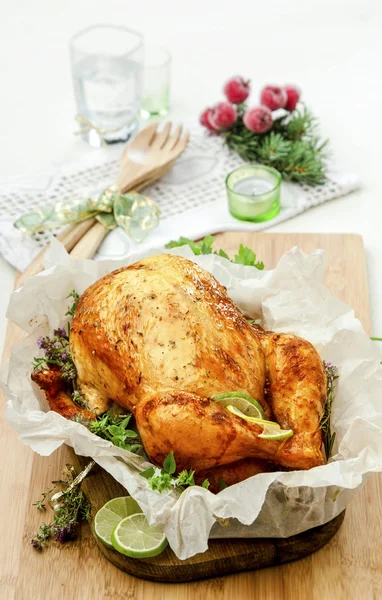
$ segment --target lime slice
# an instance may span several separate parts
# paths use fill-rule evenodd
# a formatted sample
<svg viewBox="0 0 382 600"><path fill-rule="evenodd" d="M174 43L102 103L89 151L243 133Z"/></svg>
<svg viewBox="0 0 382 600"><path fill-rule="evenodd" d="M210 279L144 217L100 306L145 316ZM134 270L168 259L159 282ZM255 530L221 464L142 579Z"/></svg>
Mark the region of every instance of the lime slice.
<svg viewBox="0 0 382 600"><path fill-rule="evenodd" d="M247 394L240 392L227 392L212 397L213 401L218 403L222 407L226 408L231 404L245 415L256 418L263 419L265 415L260 403Z"/></svg>
<svg viewBox="0 0 382 600"><path fill-rule="evenodd" d="M96 514L94 522L95 532L97 536L107 547L112 548L111 537L113 531L119 522L126 517L136 513L141 513L142 511L136 501L131 496L125 496L112 499L103 506Z"/></svg>
<svg viewBox="0 0 382 600"><path fill-rule="evenodd" d="M289 438L293 435L293 431L289 429L290 430L282 430L278 423L248 416L244 414L234 406L228 404L227 408L231 413L249 422L257 424L263 428L262 433L257 436L263 439L276 440L281 440Z"/></svg>
<svg viewBox="0 0 382 600"><path fill-rule="evenodd" d="M144 514L138 513L127 517L121 521L117 525L112 534L112 542L114 549L127 556L137 558L146 558L155 556L159 554L165 549L168 544L163 531L160 527L154 526L150 526Z"/></svg>
<svg viewBox="0 0 382 600"><path fill-rule="evenodd" d="M289 437L293 436L293 432L291 429L287 430L278 429L273 432L264 429L263 433L258 436L260 438L270 440L275 440L275 441L288 439Z"/></svg>

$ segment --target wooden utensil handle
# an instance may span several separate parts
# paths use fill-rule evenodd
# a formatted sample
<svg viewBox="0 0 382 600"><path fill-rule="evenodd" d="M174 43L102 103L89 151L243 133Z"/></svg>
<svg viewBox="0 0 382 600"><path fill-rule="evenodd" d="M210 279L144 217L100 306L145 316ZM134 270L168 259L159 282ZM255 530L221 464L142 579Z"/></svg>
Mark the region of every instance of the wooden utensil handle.
<svg viewBox="0 0 382 600"><path fill-rule="evenodd" d="M70 256L75 259L83 259L92 258L96 252L101 243L106 236L108 232L102 224L97 221L85 234L78 242L70 253Z"/></svg>
<svg viewBox="0 0 382 600"><path fill-rule="evenodd" d="M57 235L57 239L62 242L68 252L70 252L82 237L95 223L95 219L91 218L77 224L66 227L61 233ZM47 251L50 246L49 242L34 258L24 272L19 276L17 283L18 287L22 286L27 278L43 271L44 267L44 259Z"/></svg>

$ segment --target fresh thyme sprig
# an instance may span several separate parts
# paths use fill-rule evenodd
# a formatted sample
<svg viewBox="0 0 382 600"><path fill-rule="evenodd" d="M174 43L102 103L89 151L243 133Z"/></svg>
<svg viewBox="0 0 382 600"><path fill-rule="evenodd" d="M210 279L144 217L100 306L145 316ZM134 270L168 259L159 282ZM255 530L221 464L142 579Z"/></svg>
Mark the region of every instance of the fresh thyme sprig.
<svg viewBox="0 0 382 600"><path fill-rule="evenodd" d="M320 426L323 432L326 457L328 461L331 456L336 434L335 432L331 433L331 417L332 405L335 398L336 390L336 382L338 378L338 368L330 363L325 361L323 362L327 380L327 397L323 415L321 419Z"/></svg>
<svg viewBox="0 0 382 600"><path fill-rule="evenodd" d="M45 500L57 486L61 484L63 488L62 492L53 496L50 501L54 502L55 497L59 497L59 504L54 507L54 514L52 522L48 524L43 523L31 542L32 547L37 550L41 550L48 545L49 541L54 539L62 544L76 538L77 528L80 522L89 520L91 507L83 492L80 487L82 479L78 477L79 481L75 486L74 484L72 471L66 468L64 479L54 483L54 487L42 494L42 498L34 504L39 510L46 510ZM87 468L87 472L91 469Z"/></svg>
<svg viewBox="0 0 382 600"><path fill-rule="evenodd" d="M186 487L195 485L194 475L195 471L190 468L188 472L186 469L178 473L176 477L172 476L176 473L176 463L173 451L171 451L164 460L163 466L160 470L158 467L150 467L139 474L143 477L147 479L152 490L160 492L161 493L176 488L183 492ZM210 483L206 478L200 486L208 490Z"/></svg>
<svg viewBox="0 0 382 600"><path fill-rule="evenodd" d="M49 365L54 365L60 368L62 377L69 382L73 382L76 378L77 374L75 366L70 353L69 342L69 337L66 331L62 328L54 329L53 336L41 336L37 341L38 348L44 351L44 357L35 357L32 364L34 370L40 370L45 368Z"/></svg>
<svg viewBox="0 0 382 600"><path fill-rule="evenodd" d="M250 266L253 266L260 270L264 270L264 263L260 261L256 261L256 255L251 249L240 244L238 252L232 260L225 251L221 250L217 251L213 250L212 246L215 240L215 236L209 235L197 243L189 238L181 237L176 241L170 241L165 247L169 249L186 245L189 246L195 255L202 255L215 254L223 257L234 263Z"/></svg>
<svg viewBox="0 0 382 600"><path fill-rule="evenodd" d="M73 300L72 304L69 306L65 316L69 316L74 317L76 308L80 297L80 295L73 289L69 294L66 299L72 298Z"/></svg>

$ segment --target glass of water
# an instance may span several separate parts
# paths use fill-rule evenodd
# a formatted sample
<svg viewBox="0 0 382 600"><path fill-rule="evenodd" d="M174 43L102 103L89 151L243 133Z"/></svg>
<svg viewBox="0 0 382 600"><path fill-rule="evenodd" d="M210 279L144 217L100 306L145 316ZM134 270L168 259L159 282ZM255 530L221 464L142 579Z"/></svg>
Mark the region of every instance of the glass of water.
<svg viewBox="0 0 382 600"><path fill-rule="evenodd" d="M100 24L89 27L74 35L70 41L70 53L74 92L78 112L77 117L82 129L82 137L93 146L98 147L103 143L113 143L127 140L137 129L142 90L144 47L143 36L139 33L122 26L104 25Z"/></svg>
<svg viewBox="0 0 382 600"><path fill-rule="evenodd" d="M141 114L143 118L159 117L167 115L169 108L170 80L171 76L171 56L169 52L162 47L154 46L145 46L144 75Z"/></svg>

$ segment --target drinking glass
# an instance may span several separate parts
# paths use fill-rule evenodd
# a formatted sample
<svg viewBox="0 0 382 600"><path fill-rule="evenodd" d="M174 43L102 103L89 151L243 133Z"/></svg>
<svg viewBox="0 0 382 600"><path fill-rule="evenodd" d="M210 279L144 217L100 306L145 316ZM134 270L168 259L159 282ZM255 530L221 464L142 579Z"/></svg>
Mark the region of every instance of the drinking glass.
<svg viewBox="0 0 382 600"><path fill-rule="evenodd" d="M170 76L171 78L171 56L169 52L162 47L154 46L145 46L143 93L141 112L142 118L159 117L167 115L169 108Z"/></svg>
<svg viewBox="0 0 382 600"><path fill-rule="evenodd" d="M77 119L82 126L81 135L91 145L98 147L103 143L112 143L127 140L137 130L142 88L143 64L144 51L143 36L139 33L122 26L102 24L89 27L74 35L70 41L70 51L73 85L78 114Z"/></svg>

